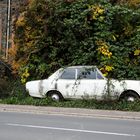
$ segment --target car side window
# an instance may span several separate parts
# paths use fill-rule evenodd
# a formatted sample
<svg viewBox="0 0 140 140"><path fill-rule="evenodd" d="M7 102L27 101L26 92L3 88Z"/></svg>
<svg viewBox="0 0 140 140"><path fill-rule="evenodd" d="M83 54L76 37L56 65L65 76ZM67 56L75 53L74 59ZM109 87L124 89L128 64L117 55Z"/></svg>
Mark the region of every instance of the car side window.
<svg viewBox="0 0 140 140"><path fill-rule="evenodd" d="M75 69L73 68L68 68L64 70L64 71L60 77L60 79L75 79Z"/></svg>
<svg viewBox="0 0 140 140"><path fill-rule="evenodd" d="M81 69L83 70L78 70L78 78L81 79L103 79L102 75L97 71L96 70L88 69Z"/></svg>
<svg viewBox="0 0 140 140"><path fill-rule="evenodd" d="M97 71L97 79L104 79L102 75Z"/></svg>

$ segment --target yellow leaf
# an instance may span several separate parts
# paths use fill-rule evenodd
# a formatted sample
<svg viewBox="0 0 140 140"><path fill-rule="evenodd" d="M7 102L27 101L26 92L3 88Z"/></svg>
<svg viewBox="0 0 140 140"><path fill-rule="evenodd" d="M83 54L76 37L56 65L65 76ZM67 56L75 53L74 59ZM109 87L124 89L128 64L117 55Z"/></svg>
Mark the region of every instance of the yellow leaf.
<svg viewBox="0 0 140 140"><path fill-rule="evenodd" d="M139 50L135 50L134 53L135 57L136 56L140 55L140 48Z"/></svg>
<svg viewBox="0 0 140 140"><path fill-rule="evenodd" d="M116 41L116 37L113 35L112 37L114 41Z"/></svg>
<svg viewBox="0 0 140 140"><path fill-rule="evenodd" d="M101 14L103 14L104 10L105 9L100 9L102 8L98 9L98 13Z"/></svg>

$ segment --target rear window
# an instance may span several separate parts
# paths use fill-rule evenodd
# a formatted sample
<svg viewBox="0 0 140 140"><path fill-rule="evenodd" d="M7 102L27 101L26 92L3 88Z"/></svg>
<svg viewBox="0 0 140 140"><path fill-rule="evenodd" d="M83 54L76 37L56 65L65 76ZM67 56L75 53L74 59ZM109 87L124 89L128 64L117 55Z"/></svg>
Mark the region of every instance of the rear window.
<svg viewBox="0 0 140 140"><path fill-rule="evenodd" d="M78 78L81 79L103 79L102 75L95 69L79 69L78 72Z"/></svg>

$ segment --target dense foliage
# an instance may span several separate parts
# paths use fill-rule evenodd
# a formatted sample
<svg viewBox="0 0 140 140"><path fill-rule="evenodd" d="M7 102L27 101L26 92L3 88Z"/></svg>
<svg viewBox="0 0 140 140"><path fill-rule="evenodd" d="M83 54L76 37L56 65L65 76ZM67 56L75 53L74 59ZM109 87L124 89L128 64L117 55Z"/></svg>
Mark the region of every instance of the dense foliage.
<svg viewBox="0 0 140 140"><path fill-rule="evenodd" d="M20 74L22 82L24 83L28 80L33 78L38 79L47 77L51 73L60 67L68 65L97 65L106 76L110 76L115 78L119 78L140 79L140 9L136 0L135 3L131 3L131 0L125 4L121 1L107 0L30 0L25 7L22 7L20 14L15 22L15 41L14 52L11 48L10 54L12 59L12 66L15 72L18 72Z"/></svg>
<svg viewBox="0 0 140 140"><path fill-rule="evenodd" d="M13 79L14 81L14 76L12 75L12 71L9 65L5 62L3 61L5 60L0 59L0 99L1 97L5 97L9 96L11 91L9 90L10 86L9 82L10 83Z"/></svg>

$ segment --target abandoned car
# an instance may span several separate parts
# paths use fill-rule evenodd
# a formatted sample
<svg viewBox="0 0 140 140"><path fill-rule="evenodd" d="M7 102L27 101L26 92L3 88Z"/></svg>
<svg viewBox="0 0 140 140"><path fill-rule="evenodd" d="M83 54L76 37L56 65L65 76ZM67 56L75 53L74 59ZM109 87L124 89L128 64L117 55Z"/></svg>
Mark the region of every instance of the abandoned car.
<svg viewBox="0 0 140 140"><path fill-rule="evenodd" d="M41 80L30 81L26 83L26 89L32 97L37 97L42 98L49 97L56 101L59 101L68 98L90 98L103 99L107 97L111 99L124 99L128 101L134 101L140 97L140 81L134 80L122 80L122 81L111 79L113 80L109 80L105 77L103 75L99 69L95 66L70 66L72 67L61 68L54 73L48 78L47 79Z"/></svg>

